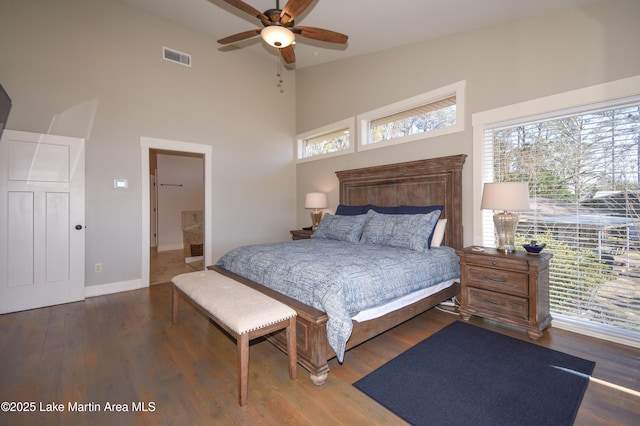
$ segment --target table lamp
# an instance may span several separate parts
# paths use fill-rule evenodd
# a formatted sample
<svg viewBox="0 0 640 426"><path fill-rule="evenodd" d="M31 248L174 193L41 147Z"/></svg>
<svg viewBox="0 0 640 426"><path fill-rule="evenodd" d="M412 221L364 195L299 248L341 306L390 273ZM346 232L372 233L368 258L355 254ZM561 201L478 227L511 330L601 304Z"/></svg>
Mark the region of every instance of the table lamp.
<svg viewBox="0 0 640 426"><path fill-rule="evenodd" d="M497 239L497 250L506 253L510 253L515 251L515 236L516 230L519 220L519 214L516 212L530 209L529 191L527 182L501 182L499 183L485 183L481 203L481 209L490 210L494 210L494 214L493 218Z"/></svg>
<svg viewBox="0 0 640 426"><path fill-rule="evenodd" d="M307 193L305 199L305 209L313 209L311 213L312 223L312 229L316 229L322 217L322 213L319 209L324 209L328 207L327 195L325 193L315 192Z"/></svg>

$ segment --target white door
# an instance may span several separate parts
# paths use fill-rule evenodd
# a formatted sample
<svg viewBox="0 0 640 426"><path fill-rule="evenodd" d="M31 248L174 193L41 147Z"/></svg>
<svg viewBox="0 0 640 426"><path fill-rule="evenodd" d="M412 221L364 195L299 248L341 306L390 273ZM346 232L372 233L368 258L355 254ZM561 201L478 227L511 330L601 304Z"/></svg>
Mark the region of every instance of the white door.
<svg viewBox="0 0 640 426"><path fill-rule="evenodd" d="M0 142L0 314L76 301L84 299L84 162L84 139L5 130Z"/></svg>

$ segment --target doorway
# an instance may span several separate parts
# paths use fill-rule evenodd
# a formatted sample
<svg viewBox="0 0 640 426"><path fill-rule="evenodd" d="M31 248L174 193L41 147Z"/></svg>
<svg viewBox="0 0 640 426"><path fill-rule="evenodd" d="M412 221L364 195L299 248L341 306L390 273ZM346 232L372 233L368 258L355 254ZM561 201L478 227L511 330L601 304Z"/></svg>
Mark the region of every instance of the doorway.
<svg viewBox="0 0 640 426"><path fill-rule="evenodd" d="M212 146L206 145L152 138L141 137L141 147L142 205L142 223L141 260L142 267L141 284L144 288L151 283L151 264L153 235L151 230L152 216L152 180L150 170L152 170L150 160L152 152L156 151L182 156L198 156L203 159L204 167L204 208L202 212L205 226L202 235L203 257L202 266L210 265L212 261L212 249L211 214L212 209L211 190L211 182L212 170L211 166L212 152ZM167 259L161 259L158 263L165 263ZM187 265L189 269L185 272L196 270ZM184 263L184 257L182 257L182 263Z"/></svg>
<svg viewBox="0 0 640 426"><path fill-rule="evenodd" d="M197 153L150 149L150 223L150 285L168 282L176 275L204 270L203 252L204 210L204 179L203 154Z"/></svg>

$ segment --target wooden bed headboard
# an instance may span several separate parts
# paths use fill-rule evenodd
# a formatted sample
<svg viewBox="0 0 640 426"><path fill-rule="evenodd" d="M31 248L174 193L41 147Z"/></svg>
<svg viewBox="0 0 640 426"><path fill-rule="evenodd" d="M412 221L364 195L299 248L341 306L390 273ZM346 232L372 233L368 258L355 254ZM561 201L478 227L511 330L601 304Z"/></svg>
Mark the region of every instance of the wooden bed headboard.
<svg viewBox="0 0 640 426"><path fill-rule="evenodd" d="M467 155L462 154L450 156L335 172L340 183L340 203L346 205L359 205L374 204L380 206L395 206L406 205L417 206L440 205L444 206L441 218L447 218L447 225L444 240L445 245L456 248L463 248L462 209L462 168Z"/></svg>

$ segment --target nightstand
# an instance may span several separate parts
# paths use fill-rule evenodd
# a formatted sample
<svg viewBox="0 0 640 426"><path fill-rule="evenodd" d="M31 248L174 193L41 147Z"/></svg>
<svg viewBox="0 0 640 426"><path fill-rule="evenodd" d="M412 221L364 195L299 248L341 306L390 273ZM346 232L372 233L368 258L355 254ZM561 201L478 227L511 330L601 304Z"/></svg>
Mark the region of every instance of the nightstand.
<svg viewBox="0 0 640 426"><path fill-rule="evenodd" d="M302 229L298 230L292 230L290 231L293 240L309 239L314 232L314 230L309 230Z"/></svg>
<svg viewBox="0 0 640 426"><path fill-rule="evenodd" d="M525 328L531 340L541 338L545 329L550 326L552 319L549 313L549 265L552 254L542 253L538 255L530 255L523 251L506 254L499 252L495 249L483 247L481 252L470 247L455 250L460 257L461 277L461 296L459 312L463 320L467 320L474 315Z"/></svg>

